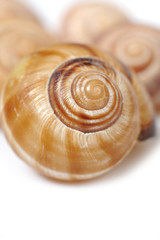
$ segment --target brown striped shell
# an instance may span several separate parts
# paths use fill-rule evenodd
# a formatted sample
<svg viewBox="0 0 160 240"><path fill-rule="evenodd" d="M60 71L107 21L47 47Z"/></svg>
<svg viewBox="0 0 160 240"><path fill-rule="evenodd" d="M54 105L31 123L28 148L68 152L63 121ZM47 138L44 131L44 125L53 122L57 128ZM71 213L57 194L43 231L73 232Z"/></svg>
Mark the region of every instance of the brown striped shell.
<svg viewBox="0 0 160 240"><path fill-rule="evenodd" d="M102 3L97 3L99 2L95 3L85 3L79 4L70 9L67 14L63 21L62 28L62 40L73 42L88 43L92 43L94 39L98 36L105 30L117 24L128 21L125 15L114 6L108 4Z"/></svg>
<svg viewBox="0 0 160 240"><path fill-rule="evenodd" d="M152 99L156 109L157 113L160 113L160 30L145 26L130 24L122 24L121 26L115 27L109 31L107 31L100 36L96 41L96 46L111 53L122 61L136 72L140 80L146 87Z"/></svg>
<svg viewBox="0 0 160 240"><path fill-rule="evenodd" d="M95 177L107 171L117 164L129 153L136 143L141 133L142 138L147 137L154 133L150 131L153 125L152 119L146 119L150 122L144 122L145 129L142 129L141 106L139 106L139 101L141 97L147 101L147 95L145 91L138 91L143 88L133 76L129 69L121 64L111 56L88 46L75 44L61 44L38 52L23 60L17 67L12 74L3 92L2 99L3 108L2 115L2 125L7 138L10 143L17 154L29 164L40 171L47 176L63 180L82 180ZM145 102L143 108L146 113L150 114L150 109Z"/></svg>
<svg viewBox="0 0 160 240"><path fill-rule="evenodd" d="M48 33L38 25L31 21L26 20L20 21L16 19L8 20L4 23L0 25L0 94L1 96L1 91L6 81L15 65L19 62L20 59L33 52L46 46L51 45L52 41L52 39Z"/></svg>

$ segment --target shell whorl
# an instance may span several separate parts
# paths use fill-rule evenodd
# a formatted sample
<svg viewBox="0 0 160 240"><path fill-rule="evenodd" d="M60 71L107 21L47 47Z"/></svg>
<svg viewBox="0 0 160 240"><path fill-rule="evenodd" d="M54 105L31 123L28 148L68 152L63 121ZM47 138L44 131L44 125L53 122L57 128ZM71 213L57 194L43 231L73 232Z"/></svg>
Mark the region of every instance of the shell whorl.
<svg viewBox="0 0 160 240"><path fill-rule="evenodd" d="M90 58L77 58L72 60L67 61L61 65L55 70L50 79L49 86L49 95L50 103L55 114L64 124L73 129L75 129L85 133L95 132L100 131L106 129L114 123L119 117L121 113L123 104L123 98L121 94L120 90L116 83L116 71L108 64L102 61L96 59Z"/></svg>
<svg viewBox="0 0 160 240"><path fill-rule="evenodd" d="M2 97L3 110L2 115L2 125L8 139L11 144L20 157L33 167L39 170L45 175L56 178L66 180L79 180L92 178L101 174L108 170L122 160L130 151L136 143L140 133L140 117L137 97L132 85L124 71L122 65L109 55L98 50L87 46L74 44L60 44L38 52L23 60L12 74L4 90Z"/></svg>
<svg viewBox="0 0 160 240"><path fill-rule="evenodd" d="M137 72L143 71L146 68L152 63L154 55L153 52L153 48L149 41L147 41L141 37L135 37L133 36L127 37L127 35L125 39L122 39L117 42L115 42L115 44L113 48L113 54L117 55L118 59L124 59L122 60L126 63L133 69Z"/></svg>
<svg viewBox="0 0 160 240"><path fill-rule="evenodd" d="M127 32L127 31L120 36L122 37L119 37L113 40L112 46L111 50L113 54L123 61L126 64L138 73L140 73L147 70L150 66L150 65L154 64L155 59L153 58L156 58L156 47L154 44L154 42L150 36L146 36L146 34L141 34L135 30L133 28L133 32Z"/></svg>
<svg viewBox="0 0 160 240"><path fill-rule="evenodd" d="M159 73L159 69L158 64L160 57L159 51L160 47L160 33L158 30L150 28L150 27L134 25L130 24L122 24L119 28L115 27L110 31L106 32L100 36L96 43L98 46L106 50L107 50L120 59L120 60L133 69L138 73L141 80L147 83L150 77L154 77Z"/></svg>
<svg viewBox="0 0 160 240"><path fill-rule="evenodd" d="M155 104L155 107L158 111L160 103L160 97L158 102L154 100L154 95L156 95L160 88L160 72L159 68L160 56L160 30L145 26L130 24L123 24L119 27L120 28L116 27L111 30L107 32L107 31L98 38L95 43L99 47L110 52L111 53L131 68L137 73L139 78L145 85L153 100Z"/></svg>

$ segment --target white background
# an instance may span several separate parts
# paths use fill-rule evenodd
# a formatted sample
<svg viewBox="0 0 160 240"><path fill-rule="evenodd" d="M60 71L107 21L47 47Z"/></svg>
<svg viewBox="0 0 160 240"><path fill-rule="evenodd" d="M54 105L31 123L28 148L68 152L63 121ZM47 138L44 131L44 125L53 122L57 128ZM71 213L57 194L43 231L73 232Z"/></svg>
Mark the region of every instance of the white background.
<svg viewBox="0 0 160 240"><path fill-rule="evenodd" d="M70 184L52 181L39 175L19 159L12 151L8 145L1 131L0 132L0 240L40 240L44 239L48 240L53 239L57 240L61 239L74 240L118 240L160 240L160 118L157 120L158 136L145 142L138 144L134 150L124 162L107 174L95 180L87 182ZM160 4L158 0L147 1L137 0L131 1L125 0L113 1L125 9L129 16L144 23L149 23L155 26L160 26L160 21L159 14ZM65 0L46 0L42 1L38 0L26 0L25 2L41 15L44 22L50 29L57 30L62 15L72 2L76 3L79 1Z"/></svg>

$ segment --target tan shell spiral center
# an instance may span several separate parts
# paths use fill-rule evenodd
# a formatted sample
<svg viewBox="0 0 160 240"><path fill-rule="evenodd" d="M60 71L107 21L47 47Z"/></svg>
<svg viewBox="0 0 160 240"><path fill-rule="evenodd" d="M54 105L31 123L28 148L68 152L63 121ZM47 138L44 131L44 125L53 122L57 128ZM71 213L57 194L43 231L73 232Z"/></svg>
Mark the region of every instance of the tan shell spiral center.
<svg viewBox="0 0 160 240"><path fill-rule="evenodd" d="M107 105L109 97L109 93L106 84L106 75L102 74L93 71L91 72L84 72L79 74L73 82L72 85L72 94L75 101L79 106L85 109L90 110L98 110L103 108Z"/></svg>
<svg viewBox="0 0 160 240"><path fill-rule="evenodd" d="M142 38L139 37L139 39L133 36L131 37L127 38L122 38L116 46L115 51L117 57L123 60L124 64L125 63L136 71L140 71L144 69L152 62L153 56L153 52L150 43Z"/></svg>
<svg viewBox="0 0 160 240"><path fill-rule="evenodd" d="M123 105L123 98L120 90L116 82L117 74L111 66L104 62L97 59L89 58L77 58L65 62L57 68L51 76L49 84L48 89L50 104L55 114L60 121L67 126L71 128L85 133L96 132L101 131L109 127L118 120L121 114Z"/></svg>
<svg viewBox="0 0 160 240"><path fill-rule="evenodd" d="M136 43L130 43L129 45L128 43L127 50L127 51L129 55L136 56L141 55L143 51L140 44Z"/></svg>

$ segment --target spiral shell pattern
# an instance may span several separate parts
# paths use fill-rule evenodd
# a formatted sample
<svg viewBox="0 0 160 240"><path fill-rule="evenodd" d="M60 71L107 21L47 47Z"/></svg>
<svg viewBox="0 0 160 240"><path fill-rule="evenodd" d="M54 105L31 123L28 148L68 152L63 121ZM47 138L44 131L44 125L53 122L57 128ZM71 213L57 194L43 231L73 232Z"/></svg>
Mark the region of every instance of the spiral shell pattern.
<svg viewBox="0 0 160 240"><path fill-rule="evenodd" d="M123 98L119 89L115 81L116 77L116 73L113 68L102 61L96 59L88 58L78 58L66 62L56 69L51 77L49 85L49 96L51 105L57 117L67 126L85 133L96 132L107 128L117 121L121 113L123 104ZM88 72L86 68L90 69Z"/></svg>
<svg viewBox="0 0 160 240"><path fill-rule="evenodd" d="M137 142L141 130L140 113L137 94L132 85L133 81L132 76L126 68L111 56L96 49L88 46L75 44L60 44L44 50L42 50L23 60L17 67L12 74L4 90L2 97L3 108L2 117L2 125L8 140L18 155L30 165L50 177L68 181L89 179L97 176L107 171L120 162L131 150Z"/></svg>
<svg viewBox="0 0 160 240"><path fill-rule="evenodd" d="M96 41L96 45L103 49L108 51L118 58L123 62L130 67L137 73L139 78L146 86L154 102L154 95L157 95L157 92L160 92L160 70L159 66L160 58L160 31L146 26L133 25L129 24L123 24L118 28L116 27L111 30L107 32L107 31L99 37ZM155 106L156 110L160 109L160 98L159 103L155 102Z"/></svg>

